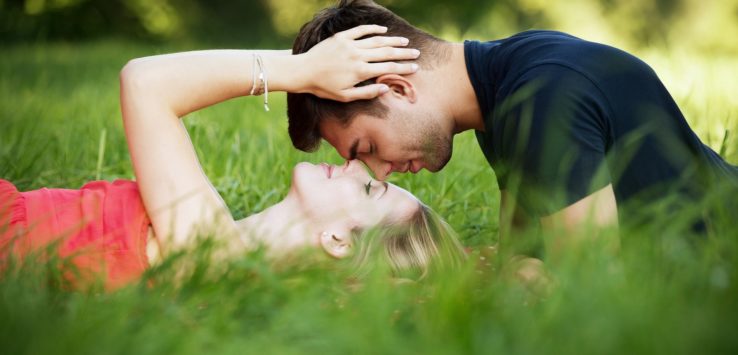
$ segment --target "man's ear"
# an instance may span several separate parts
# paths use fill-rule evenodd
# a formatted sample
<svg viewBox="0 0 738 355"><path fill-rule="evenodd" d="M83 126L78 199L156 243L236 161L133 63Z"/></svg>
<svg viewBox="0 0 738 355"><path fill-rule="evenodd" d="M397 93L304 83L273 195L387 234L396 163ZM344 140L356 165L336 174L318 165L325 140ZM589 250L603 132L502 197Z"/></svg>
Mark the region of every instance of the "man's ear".
<svg viewBox="0 0 738 355"><path fill-rule="evenodd" d="M388 86L390 90L383 95L392 95L397 98L406 100L411 103L415 103L417 99L417 93L413 83L404 76L395 74L387 74L377 77L376 82L378 84L384 84Z"/></svg>
<svg viewBox="0 0 738 355"><path fill-rule="evenodd" d="M351 235L348 231L337 233L325 231L320 234L320 244L325 251L334 258L341 259L351 255L353 248L353 243Z"/></svg>

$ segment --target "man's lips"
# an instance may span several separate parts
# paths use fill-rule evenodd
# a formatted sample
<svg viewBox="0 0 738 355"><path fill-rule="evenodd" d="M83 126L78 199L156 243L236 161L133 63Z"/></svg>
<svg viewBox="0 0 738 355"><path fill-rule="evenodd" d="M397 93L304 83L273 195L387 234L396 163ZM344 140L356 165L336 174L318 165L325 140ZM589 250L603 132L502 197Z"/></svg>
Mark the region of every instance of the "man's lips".
<svg viewBox="0 0 738 355"><path fill-rule="evenodd" d="M422 169L422 166L415 161L411 160L409 160L404 163L400 169L396 166L391 166L388 170L386 175L389 175L392 171L402 173L412 172L414 174L418 172Z"/></svg>
<svg viewBox="0 0 738 355"><path fill-rule="evenodd" d="M414 174L418 173L421 169L422 167L418 164L414 164L415 162L411 160L409 166L409 170Z"/></svg>

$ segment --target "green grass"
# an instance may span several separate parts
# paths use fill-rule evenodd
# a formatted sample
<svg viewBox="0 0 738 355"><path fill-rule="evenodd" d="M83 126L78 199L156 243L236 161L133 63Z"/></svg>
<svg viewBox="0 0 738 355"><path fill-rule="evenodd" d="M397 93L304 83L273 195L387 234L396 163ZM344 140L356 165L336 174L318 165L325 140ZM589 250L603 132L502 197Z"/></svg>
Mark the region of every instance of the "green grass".
<svg viewBox="0 0 738 355"><path fill-rule="evenodd" d="M504 264L484 247L497 240L498 191L495 179L470 132L455 138L454 158L442 173L393 176L392 181L409 190L445 217L472 249L472 260L464 271L436 275L420 283L395 284L378 272L357 284L350 282L347 265L301 262L274 267L256 253L216 264L208 260L209 242L199 242L197 251L174 257L148 273L144 282L112 293L67 290L53 264L30 263L8 269L0 280L0 349L7 354L162 353L498 353L651 354L736 353L738 347L738 234L732 219L717 220L717 232L694 243L673 216L664 214L641 228L622 232L623 250L615 261L594 243L567 253L561 262L548 266L555 285L547 292L527 289L506 274ZM0 58L0 177L14 182L22 191L46 186L75 188L92 179L133 178L122 129L118 103L118 71L129 58L173 50L123 42L108 41L85 44L59 44L3 48ZM190 115L187 124L205 170L238 219L277 202L288 190L291 167L300 161L341 163L340 157L326 146L313 156L292 150L287 134L283 95L274 94L271 113L263 112L260 99L239 99ZM713 101L710 111L713 124L702 119L697 126L706 130L717 124L733 128L727 140L715 139L708 142L736 163L738 120L730 103ZM699 113L689 104L684 108L687 115Z"/></svg>

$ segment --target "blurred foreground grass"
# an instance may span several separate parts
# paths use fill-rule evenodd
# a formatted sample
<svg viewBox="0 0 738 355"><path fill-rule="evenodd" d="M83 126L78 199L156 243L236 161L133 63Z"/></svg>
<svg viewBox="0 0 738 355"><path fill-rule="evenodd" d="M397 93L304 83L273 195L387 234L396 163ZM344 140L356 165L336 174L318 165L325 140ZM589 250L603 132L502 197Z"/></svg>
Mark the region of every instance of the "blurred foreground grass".
<svg viewBox="0 0 738 355"><path fill-rule="evenodd" d="M639 229L622 231L623 249L619 260L611 260L594 244L570 252L560 263L548 266L555 283L549 292L527 289L505 275L504 266L486 247L496 241L498 193L494 176L469 132L456 137L454 158L442 173L394 176L392 181L411 191L445 217L460 234L464 244L472 248L472 261L463 272L436 275L421 283L395 284L379 273L355 284L342 263L330 264L303 262L273 267L257 253L226 262L213 263L208 260L209 242L203 241L196 252L175 258L150 272L142 283L114 293L67 291L53 266L33 264L11 269L0 279L0 349L9 354L34 353L325 353L638 353L651 354L738 353L738 233L732 220L717 220L718 232L694 242L675 215L664 215ZM83 44L26 45L2 49L0 60L0 176L25 190L46 186L75 188L92 179L133 178L118 108L117 72L129 58L186 48L158 48L127 42L108 41ZM259 99L238 99L191 115L186 121L205 170L238 219L278 201L288 189L292 166L299 160L341 162L339 155L326 148L311 156L292 150L287 134L283 95L273 95L272 112L264 113ZM667 76L666 86L681 85L672 92L698 134L717 151L722 150L734 164L738 161L738 105L719 89L725 72L706 75L700 69L726 64L705 60L694 62L651 53L644 58ZM681 86L684 73L695 73L689 80L699 91ZM176 264L185 270L174 283Z"/></svg>

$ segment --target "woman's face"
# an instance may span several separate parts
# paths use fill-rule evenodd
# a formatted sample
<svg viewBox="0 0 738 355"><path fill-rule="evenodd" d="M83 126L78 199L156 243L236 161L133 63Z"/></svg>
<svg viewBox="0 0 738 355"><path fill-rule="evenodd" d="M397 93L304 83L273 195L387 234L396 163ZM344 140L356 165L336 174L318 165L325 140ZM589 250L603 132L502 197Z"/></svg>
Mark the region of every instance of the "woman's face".
<svg viewBox="0 0 738 355"><path fill-rule="evenodd" d="M392 184L373 180L359 160L352 160L341 166L322 164L299 163L294 169L293 174L292 191L296 196L301 208L315 227L324 229L331 233L345 234L356 229L364 229L379 225L407 220L420 208L420 201L407 191Z"/></svg>

